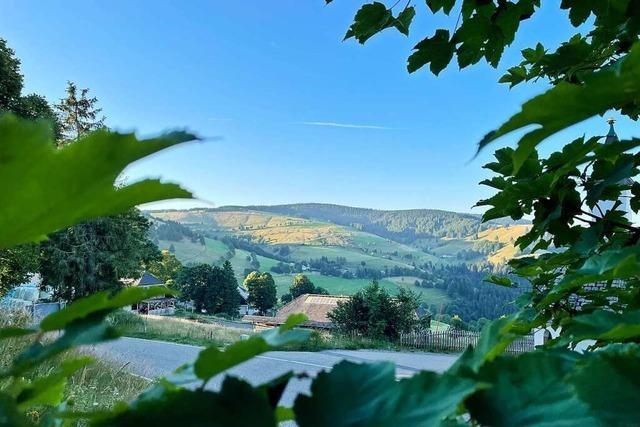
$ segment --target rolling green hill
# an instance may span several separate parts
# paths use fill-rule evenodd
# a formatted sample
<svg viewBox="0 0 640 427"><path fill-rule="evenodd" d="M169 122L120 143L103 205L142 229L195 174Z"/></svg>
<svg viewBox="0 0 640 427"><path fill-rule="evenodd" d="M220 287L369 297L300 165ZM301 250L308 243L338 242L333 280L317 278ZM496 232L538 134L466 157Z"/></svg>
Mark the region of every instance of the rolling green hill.
<svg viewBox="0 0 640 427"><path fill-rule="evenodd" d="M198 263L220 264L226 260L231 262L239 282L252 270L270 271L276 282L279 295L286 294L296 272L303 272L311 277L314 283L334 294L350 295L361 289L374 278L393 294L404 288L417 292L434 311L445 312L447 307L472 313L476 310L461 299L465 292L447 286L448 271L456 271L456 284L463 280L472 280L476 293L483 288L477 286L482 276L478 271L503 263L516 254L513 241L528 230L528 225L497 221L482 225L478 215L424 209L403 211L383 211L324 204L300 204L294 205L241 207L235 206L212 209L168 210L147 212L154 222L151 238L163 249L173 248L176 256L183 264ZM437 270L438 279L433 279L433 272ZM472 306L478 305L476 294ZM475 266L465 274L468 265Z"/></svg>
<svg viewBox="0 0 640 427"><path fill-rule="evenodd" d="M413 241L420 238L464 238L493 227L510 224L514 222L497 220L482 224L480 215L431 209L391 210L381 210L334 205L330 204L308 203L304 204L277 205L273 206L250 206L246 209L319 220L352 227L398 241Z"/></svg>

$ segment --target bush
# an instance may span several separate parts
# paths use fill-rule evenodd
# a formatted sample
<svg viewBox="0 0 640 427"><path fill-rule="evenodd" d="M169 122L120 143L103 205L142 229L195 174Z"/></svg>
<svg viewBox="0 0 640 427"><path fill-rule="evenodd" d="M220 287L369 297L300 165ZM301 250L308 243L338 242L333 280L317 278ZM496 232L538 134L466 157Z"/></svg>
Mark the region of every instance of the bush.
<svg viewBox="0 0 640 427"><path fill-rule="evenodd" d="M419 320L414 312L419 307L419 299L417 295L405 289L401 289L399 295L394 298L384 289L380 287L377 281L373 281L364 289L358 292L345 302L339 302L337 308L329 313L329 317L337 326L340 331L348 333L355 333L362 336L378 339L384 338L394 340L398 338L401 332L409 332L419 327Z"/></svg>

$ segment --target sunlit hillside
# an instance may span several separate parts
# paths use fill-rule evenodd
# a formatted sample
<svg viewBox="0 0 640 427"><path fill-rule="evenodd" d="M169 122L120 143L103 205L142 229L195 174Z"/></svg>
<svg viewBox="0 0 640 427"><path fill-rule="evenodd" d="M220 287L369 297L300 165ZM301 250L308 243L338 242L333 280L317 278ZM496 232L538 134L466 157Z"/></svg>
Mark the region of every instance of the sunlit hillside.
<svg viewBox="0 0 640 427"><path fill-rule="evenodd" d="M484 313L489 299L499 306L510 298L497 299L490 288L480 284L492 265L500 266L518 253L512 243L528 229L528 225L494 222L488 225L481 223L479 216L432 210L392 211L365 210L340 206L311 204L280 207L227 207L212 209L153 211L148 214L155 219L151 238L163 249L169 249L185 265L202 263L217 265L229 261L240 284L251 271L270 272L276 283L279 296L287 293L295 275L300 272L308 275L316 286L322 287L332 294L350 295L362 289L374 279L394 295L402 288L415 292L436 313L451 311L469 318L488 317L495 315L491 310Z"/></svg>
<svg viewBox="0 0 640 427"><path fill-rule="evenodd" d="M348 245L352 232L343 227L328 223L281 215L250 211L225 211L191 210L189 211L167 211L154 213L153 216L162 219L176 221L206 232L228 232L240 236L248 237L257 243L272 244L329 245L344 246Z"/></svg>
<svg viewBox="0 0 640 427"><path fill-rule="evenodd" d="M487 260L493 264L503 264L517 255L518 250L514 245L517 238L528 232L531 227L530 225L522 224L517 224L508 226L492 228L478 233L479 239L495 242L502 243L504 246L488 256Z"/></svg>

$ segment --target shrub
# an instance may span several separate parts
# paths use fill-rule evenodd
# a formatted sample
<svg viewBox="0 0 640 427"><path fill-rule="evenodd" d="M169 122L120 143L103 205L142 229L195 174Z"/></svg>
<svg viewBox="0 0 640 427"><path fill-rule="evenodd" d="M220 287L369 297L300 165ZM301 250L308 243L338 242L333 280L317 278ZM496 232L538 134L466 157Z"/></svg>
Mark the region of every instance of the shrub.
<svg viewBox="0 0 640 427"><path fill-rule="evenodd" d="M337 326L339 330L349 333L354 333L372 338L396 340L401 332L408 332L418 327L419 321L415 313L419 305L419 299L417 295L405 289L401 289L397 297L393 297L384 289L380 287L377 281L372 281L367 287L355 294L346 301L338 303L338 307L329 313L329 317Z"/></svg>

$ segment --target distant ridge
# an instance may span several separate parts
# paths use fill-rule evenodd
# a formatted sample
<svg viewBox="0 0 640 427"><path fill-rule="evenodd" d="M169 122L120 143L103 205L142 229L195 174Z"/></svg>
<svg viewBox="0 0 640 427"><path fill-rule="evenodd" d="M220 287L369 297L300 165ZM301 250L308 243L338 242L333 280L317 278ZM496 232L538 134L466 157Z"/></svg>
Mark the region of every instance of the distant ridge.
<svg viewBox="0 0 640 427"><path fill-rule="evenodd" d="M397 241L410 242L423 238L465 238L494 227L517 224L526 224L528 221L513 221L509 219L493 220L482 224L480 214L462 213L436 209L425 209L385 210L355 207L334 204L314 203L298 203L296 204L233 206L224 206L216 208L199 208L150 211L152 212L191 211L224 212L237 211L255 211L318 220L351 227L379 235Z"/></svg>

